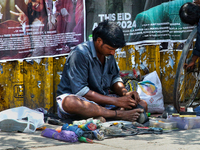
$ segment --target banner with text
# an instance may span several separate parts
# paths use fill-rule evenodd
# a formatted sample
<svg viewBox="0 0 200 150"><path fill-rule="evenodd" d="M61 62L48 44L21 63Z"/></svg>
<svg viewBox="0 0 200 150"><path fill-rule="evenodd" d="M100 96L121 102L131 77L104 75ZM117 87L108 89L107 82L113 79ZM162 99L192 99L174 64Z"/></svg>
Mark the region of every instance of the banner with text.
<svg viewBox="0 0 200 150"><path fill-rule="evenodd" d="M87 32L86 36L90 39L92 31L98 24L98 23L106 19L116 22L123 28L124 34L128 45L143 44L147 44L167 42L183 42L188 37L189 33L193 30L194 26L190 26L186 24L182 23L179 17L179 10L182 5L187 2L191 2L194 0L140 0L138 3L138 0L113 0L105 1L107 0L102 0L101 3L98 1L94 1L90 0L90 3L86 3L87 19Z"/></svg>
<svg viewBox="0 0 200 150"><path fill-rule="evenodd" d="M49 0L8 0L4 1L0 1L0 61L4 60L8 60L30 58L35 58L54 56L61 55L65 54L69 52L71 48L84 41L84 35L85 31L84 21L85 17L84 12L84 0L59 0L55 1Z"/></svg>

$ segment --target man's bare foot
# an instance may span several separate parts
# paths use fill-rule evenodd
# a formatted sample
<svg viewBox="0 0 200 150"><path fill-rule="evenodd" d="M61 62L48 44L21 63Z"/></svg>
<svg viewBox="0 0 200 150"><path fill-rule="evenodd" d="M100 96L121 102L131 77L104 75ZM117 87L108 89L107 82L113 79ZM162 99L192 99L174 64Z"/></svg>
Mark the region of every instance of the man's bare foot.
<svg viewBox="0 0 200 150"><path fill-rule="evenodd" d="M139 118L140 114L144 112L144 110L139 108L138 109L128 110L117 110L117 117L115 118L119 119L133 122L134 121L135 121Z"/></svg>

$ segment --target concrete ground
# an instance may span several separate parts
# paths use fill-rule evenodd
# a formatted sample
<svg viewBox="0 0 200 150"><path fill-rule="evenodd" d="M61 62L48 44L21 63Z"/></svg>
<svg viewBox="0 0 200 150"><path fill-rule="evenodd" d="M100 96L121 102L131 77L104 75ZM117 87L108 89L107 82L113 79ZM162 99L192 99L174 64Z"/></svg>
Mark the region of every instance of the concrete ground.
<svg viewBox="0 0 200 150"><path fill-rule="evenodd" d="M53 139L47 138L41 136L41 131L37 131L33 133L18 133L0 132L0 150L28 150L61 150L65 149L70 150L100 150L104 149L109 150L151 150L189 150L200 150L200 129L189 129L191 130L186 130L174 131L169 133L159 134L146 134L138 135L123 137L111 138L107 138L101 141L94 140L94 143L79 143L81 142L72 143L64 142ZM46 124L44 125L48 128L56 129L59 126Z"/></svg>

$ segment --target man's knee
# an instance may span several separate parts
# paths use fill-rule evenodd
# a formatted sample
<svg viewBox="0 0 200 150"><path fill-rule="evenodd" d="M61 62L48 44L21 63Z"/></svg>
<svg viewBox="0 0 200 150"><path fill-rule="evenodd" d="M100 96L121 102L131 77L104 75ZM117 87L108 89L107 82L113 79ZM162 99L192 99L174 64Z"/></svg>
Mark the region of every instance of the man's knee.
<svg viewBox="0 0 200 150"><path fill-rule="evenodd" d="M68 95L70 96L67 96L63 99L62 104L62 106L65 111L70 113L71 111L72 110L73 110L76 105L76 101L79 99L77 97L73 95Z"/></svg>

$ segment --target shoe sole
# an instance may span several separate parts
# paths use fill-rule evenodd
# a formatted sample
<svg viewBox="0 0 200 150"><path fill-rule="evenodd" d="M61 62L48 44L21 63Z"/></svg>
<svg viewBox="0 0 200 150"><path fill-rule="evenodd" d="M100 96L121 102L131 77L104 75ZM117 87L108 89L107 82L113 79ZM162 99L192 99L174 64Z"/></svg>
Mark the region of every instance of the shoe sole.
<svg viewBox="0 0 200 150"><path fill-rule="evenodd" d="M26 128L28 126L28 122L23 120L22 120L7 119L0 121L0 130L2 131L9 132L18 131L23 132ZM34 125L30 124L29 125L29 129L34 131L35 128Z"/></svg>
<svg viewBox="0 0 200 150"><path fill-rule="evenodd" d="M92 139L103 140L104 138L104 134L102 133L100 133L100 131L95 130L93 131L84 131L84 132L83 136L87 138Z"/></svg>
<svg viewBox="0 0 200 150"><path fill-rule="evenodd" d="M137 120L138 123L143 124L148 121L148 118L146 114L145 115L145 111L143 114L142 112Z"/></svg>
<svg viewBox="0 0 200 150"><path fill-rule="evenodd" d="M96 130L92 131L96 139L100 140L104 140L104 134L102 133L99 132L101 131L94 131Z"/></svg>

